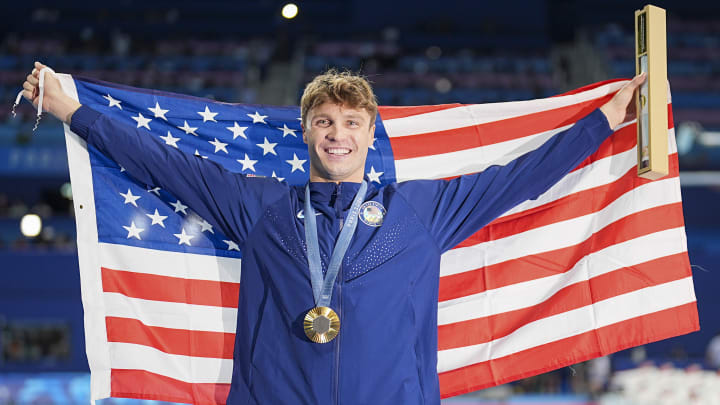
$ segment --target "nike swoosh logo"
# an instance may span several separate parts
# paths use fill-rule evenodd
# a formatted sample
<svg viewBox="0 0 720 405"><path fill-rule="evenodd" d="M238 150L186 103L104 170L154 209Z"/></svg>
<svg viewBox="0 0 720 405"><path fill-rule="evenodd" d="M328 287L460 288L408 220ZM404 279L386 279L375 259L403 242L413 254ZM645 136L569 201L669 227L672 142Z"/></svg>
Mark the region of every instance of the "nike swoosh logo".
<svg viewBox="0 0 720 405"><path fill-rule="evenodd" d="M304 219L304 210L300 210L297 214L297 218L300 219ZM315 216L318 216L322 214L318 212L317 212L316 211Z"/></svg>

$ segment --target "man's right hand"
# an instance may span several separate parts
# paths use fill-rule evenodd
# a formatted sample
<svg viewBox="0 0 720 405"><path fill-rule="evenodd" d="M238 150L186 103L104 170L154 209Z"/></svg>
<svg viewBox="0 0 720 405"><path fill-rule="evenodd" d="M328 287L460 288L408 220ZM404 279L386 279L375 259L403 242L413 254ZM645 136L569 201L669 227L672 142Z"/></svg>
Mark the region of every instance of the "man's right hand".
<svg viewBox="0 0 720 405"><path fill-rule="evenodd" d="M45 74L44 82L43 111L47 111L65 123L70 124L71 115L82 105L71 98L64 93L58 79L51 74ZM37 108L39 101L39 75L41 70L47 66L35 61L34 68L23 84L23 96Z"/></svg>

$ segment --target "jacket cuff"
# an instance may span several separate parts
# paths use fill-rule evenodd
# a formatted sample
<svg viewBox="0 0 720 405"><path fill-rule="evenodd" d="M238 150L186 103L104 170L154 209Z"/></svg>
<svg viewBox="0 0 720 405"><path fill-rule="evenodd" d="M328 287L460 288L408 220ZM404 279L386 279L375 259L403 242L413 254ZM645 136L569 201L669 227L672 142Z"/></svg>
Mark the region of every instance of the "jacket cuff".
<svg viewBox="0 0 720 405"><path fill-rule="evenodd" d="M90 133L90 128L94 123L102 114L83 104L72 116L71 119L70 129L86 141L88 140Z"/></svg>

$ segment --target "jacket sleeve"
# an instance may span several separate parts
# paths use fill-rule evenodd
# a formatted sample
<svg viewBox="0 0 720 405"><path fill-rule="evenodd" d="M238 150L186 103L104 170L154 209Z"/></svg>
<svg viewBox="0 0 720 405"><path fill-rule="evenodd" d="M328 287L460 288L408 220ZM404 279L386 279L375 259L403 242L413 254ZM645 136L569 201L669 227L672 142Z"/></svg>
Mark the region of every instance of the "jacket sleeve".
<svg viewBox="0 0 720 405"><path fill-rule="evenodd" d="M479 173L461 176L451 180L422 180L402 182L397 185L398 192L409 202L434 238L442 252L449 250L510 209L526 200L536 198L546 191L596 150L612 132L603 113L598 109L565 130L555 135L538 148L523 155L503 166L491 166Z"/></svg>
<svg viewBox="0 0 720 405"><path fill-rule="evenodd" d="M262 178L249 178L241 174L231 172L214 162L184 153L174 148L165 146L159 139L83 105L73 115L71 121L71 130L87 141L88 145L92 146L126 169L131 176L145 184L159 187L169 192L233 240L243 244L255 221L259 218L262 211L263 201L270 194L276 194L287 187L276 181Z"/></svg>

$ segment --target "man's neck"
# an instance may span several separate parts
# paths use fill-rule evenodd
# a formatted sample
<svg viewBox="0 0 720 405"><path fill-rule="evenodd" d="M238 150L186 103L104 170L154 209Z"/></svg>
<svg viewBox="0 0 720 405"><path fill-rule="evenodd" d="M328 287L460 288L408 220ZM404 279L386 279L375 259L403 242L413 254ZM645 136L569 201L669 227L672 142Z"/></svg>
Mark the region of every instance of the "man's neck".
<svg viewBox="0 0 720 405"><path fill-rule="evenodd" d="M311 173L309 179L311 183L334 183L338 184L343 183L362 183L363 179L362 175L358 176L350 176L346 178L340 179L331 179L325 178L321 176L315 175Z"/></svg>

